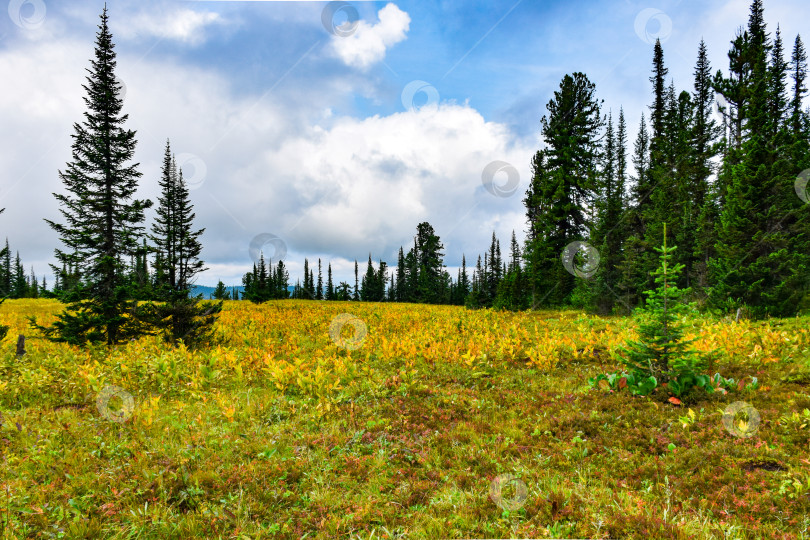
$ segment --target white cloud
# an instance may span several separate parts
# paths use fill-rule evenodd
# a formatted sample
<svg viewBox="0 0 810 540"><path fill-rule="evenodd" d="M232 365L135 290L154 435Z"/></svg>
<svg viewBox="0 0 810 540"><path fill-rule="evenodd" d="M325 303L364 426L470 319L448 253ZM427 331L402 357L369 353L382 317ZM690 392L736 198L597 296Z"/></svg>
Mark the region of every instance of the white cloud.
<svg viewBox="0 0 810 540"><path fill-rule="evenodd" d="M134 39L144 37L155 37L179 41L193 46L198 45L205 40L204 30L209 25L224 22L218 13L197 11L186 8L180 8L172 10L163 9L153 6L147 11L142 11L127 18L122 23L111 22L113 33L126 39Z"/></svg>
<svg viewBox="0 0 810 540"><path fill-rule="evenodd" d="M356 31L350 36L332 36L332 50L346 65L364 70L384 59L387 49L405 39L410 25L410 16L393 4L389 3L378 12L379 23L371 25L364 21L359 21Z"/></svg>
<svg viewBox="0 0 810 540"><path fill-rule="evenodd" d="M236 179L235 192L250 195L250 203L267 215L277 216L276 225L291 247L306 245L309 251L366 259L368 250L392 264L392 255L399 246L409 247L417 223L429 220L443 240L454 244L454 259L464 248L470 254L485 244L495 224L500 238L507 241L512 228L523 229L521 198L528 179L528 163L533 149L511 146L514 136L502 125L485 121L477 111L465 105L443 104L437 107L363 119L341 117L328 131L315 127L304 135L286 140L280 147L265 151L261 159L252 163L253 171L244 171L244 182ZM496 159L512 163L521 173L521 190L509 198L499 199L484 191L481 178L484 167ZM273 171L271 184L259 183L261 171ZM499 215L502 223L482 222L491 218L491 212Z"/></svg>
<svg viewBox="0 0 810 540"><path fill-rule="evenodd" d="M302 97L302 88L289 90L302 105L290 109L290 96L278 92L268 96L240 95L238 86L216 72L149 57L139 62L126 55L119 55L118 75L128 87L123 109L129 116L127 127L138 132L135 158L143 175L138 196L156 199L160 161L167 136L176 154L191 153L203 160L207 171L203 184L191 193L199 227L205 227L203 258L211 270L200 276L199 284L239 284L241 275L251 267L247 246L254 236L266 232L278 235L287 243L289 268L293 279L300 275L303 258L332 260L335 281L353 281L353 258L363 263L369 254L395 264L395 252L401 244L408 250L418 222L430 221L445 244L448 264L458 264L463 250L470 261L487 246L493 228L505 245L513 228L520 232L524 225L521 197L529 177L528 164L534 148L514 146L514 137L504 125L488 122L471 106L444 103L416 110L364 119L324 114L325 102ZM91 47L83 42L63 40L58 43L30 44L15 51L0 51L0 77L15 78L0 102L0 167L6 172L0 182L0 207L8 208L0 218L0 230L9 236L12 250L19 250L27 268L33 264L39 277L46 273L59 239L42 219L62 220L52 193L65 190L56 173L70 160L72 124L81 120L84 110L82 85ZM482 169L495 159L510 162L521 172L521 188L511 198L499 199L484 191L481 180ZM334 96L340 82L328 83L311 91ZM154 209L147 212L150 225Z"/></svg>

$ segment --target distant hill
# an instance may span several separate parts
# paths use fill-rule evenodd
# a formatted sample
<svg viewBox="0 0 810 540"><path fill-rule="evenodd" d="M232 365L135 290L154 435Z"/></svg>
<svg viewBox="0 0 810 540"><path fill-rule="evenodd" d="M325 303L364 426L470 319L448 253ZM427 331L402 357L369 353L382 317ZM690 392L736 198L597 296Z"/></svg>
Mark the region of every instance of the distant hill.
<svg viewBox="0 0 810 540"><path fill-rule="evenodd" d="M198 285L194 285L191 292L191 296L202 294L204 299L209 299L217 287L212 286ZM239 294L241 300L241 295L243 291L244 287L241 285L237 286L226 286L227 290L230 293L234 288ZM295 288L289 285L288 289L291 294Z"/></svg>
<svg viewBox="0 0 810 540"><path fill-rule="evenodd" d="M217 287L212 286L198 285L193 285L191 292L191 296L202 294L204 299L209 299ZM229 293L232 289L236 289L239 293L240 297L244 287L240 285L232 287L228 286L227 289Z"/></svg>

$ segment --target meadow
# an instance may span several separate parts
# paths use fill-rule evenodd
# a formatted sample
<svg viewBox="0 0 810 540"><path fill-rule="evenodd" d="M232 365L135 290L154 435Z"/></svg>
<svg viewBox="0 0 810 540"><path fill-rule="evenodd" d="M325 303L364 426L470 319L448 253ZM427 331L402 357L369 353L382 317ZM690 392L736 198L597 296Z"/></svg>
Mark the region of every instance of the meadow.
<svg viewBox="0 0 810 540"><path fill-rule="evenodd" d="M686 321L696 349L716 352L711 370L737 381L728 391L671 398L664 388L645 398L606 384L589 385L588 379L620 368L616 350L635 332L632 318L592 316L573 311L499 312L427 305L289 300L264 303L227 302L216 328L220 342L207 350L172 349L151 336L118 347L81 349L40 339L27 327L26 314L49 324L62 304L49 300L7 300L0 308L0 323L12 327L0 347L0 538L719 538L810 538L810 329L808 317L758 322L700 317ZM724 411L738 401L752 405L759 415L725 422ZM15 356L17 334L26 334L26 355Z"/></svg>

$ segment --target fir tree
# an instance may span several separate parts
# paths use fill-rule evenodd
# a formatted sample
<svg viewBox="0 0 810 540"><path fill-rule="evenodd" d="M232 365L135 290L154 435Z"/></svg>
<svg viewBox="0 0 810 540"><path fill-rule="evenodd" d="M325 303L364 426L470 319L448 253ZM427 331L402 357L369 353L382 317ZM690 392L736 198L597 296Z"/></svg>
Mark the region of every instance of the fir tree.
<svg viewBox="0 0 810 540"><path fill-rule="evenodd" d="M559 259L570 242L584 239L592 225L588 213L588 206L594 195L598 160L598 133L604 124L600 112L600 106L594 95L595 87L583 73L575 73L564 77L552 100L547 105L549 114L541 119L543 137L547 145L534 160L534 175L525 200L530 229L527 246L530 285L533 292L533 308L540 302L551 305L560 305L566 303L574 288L574 277L566 271Z"/></svg>
<svg viewBox="0 0 810 540"><path fill-rule="evenodd" d="M801 38L798 34L795 40L792 54L790 67L792 84L791 88L792 94L790 102L790 123L794 136L798 136L802 131L804 125L806 125L802 109L801 109L804 97L807 92L806 82L807 72L807 55Z"/></svg>
<svg viewBox="0 0 810 540"><path fill-rule="evenodd" d="M743 37L741 53L745 59L741 79L735 82L737 90L744 98L738 112L740 119L739 147L731 150L724 161L722 174L725 193L718 229L715 258L709 263L712 282L709 296L713 306L726 309L748 306L753 316L789 316L796 313L806 289L808 261L806 246L801 239L804 235L803 207L792 197L786 196L807 158L793 152L794 142L786 122L787 104L784 89L785 66L778 47L769 42L765 26L761 0L754 0L751 7L748 29Z"/></svg>
<svg viewBox="0 0 810 540"><path fill-rule="evenodd" d="M354 269L355 281L353 299L355 301L359 301L360 299L359 291L358 270L358 263L356 259L355 262Z"/></svg>
<svg viewBox="0 0 810 540"><path fill-rule="evenodd" d="M660 265L654 274L658 288L644 292L648 297L645 309L639 309L636 314L639 321L639 339L628 341L625 347L621 347L620 357L623 364L628 366L637 379L653 376L658 384L668 382L675 377L695 376L703 368L702 359L693 351L688 348L693 340L684 340L684 328L681 318L689 312L689 308L681 302L681 297L689 291L677 288L678 275L684 269L682 264L672 264L676 246L667 247L665 223L663 228L663 246L654 248L660 255Z"/></svg>
<svg viewBox="0 0 810 540"><path fill-rule="evenodd" d="M322 271L321 259L319 257L318 262L318 279L316 293L316 300L323 300L324 298Z"/></svg>
<svg viewBox="0 0 810 540"><path fill-rule="evenodd" d="M12 293L12 277L11 264L10 249L8 239L6 237L5 246L0 253L0 257L2 273L2 280L0 280L0 285L2 288L2 293L3 297L9 297Z"/></svg>
<svg viewBox="0 0 810 540"><path fill-rule="evenodd" d="M200 303L201 297L189 298L197 274L205 270L204 263L200 258L202 248L200 237L205 229L194 230L193 222L196 217L189 196L189 190L183 178L182 169L178 168L171 152L170 143L167 139L159 185L161 189L156 217L150 237L155 244L155 249L160 255L154 264L161 267L157 273L160 277L155 291L156 299L165 303L155 307L156 313L153 323L173 345L183 338L186 345L200 345L212 337L211 327L222 308L222 299L216 304Z"/></svg>
<svg viewBox="0 0 810 540"><path fill-rule="evenodd" d="M402 246L401 245L398 252L396 276L396 291L395 296L397 301L402 302L406 300L406 277L405 258Z"/></svg>
<svg viewBox="0 0 810 540"><path fill-rule="evenodd" d="M309 299L314 299L314 289L312 284L310 281L310 273L308 259L305 258L304 265L304 281L302 294L302 298Z"/></svg>
<svg viewBox="0 0 810 540"><path fill-rule="evenodd" d="M54 194L59 204L64 223L45 220L68 249L55 251L57 260L75 268L83 279L61 296L69 304L51 327L42 327L31 317L30 322L52 340L78 344L103 341L110 345L149 332L137 319L129 314L138 312L137 304L133 300L123 261L137 251L139 238L143 233L144 209L151 207L151 201L133 200L140 174L132 160L136 143L134 131L123 129L128 116L121 113L120 88L115 79L116 57L105 6L97 35L95 53L87 79L85 103L88 109L82 123L74 124L72 159L64 172L59 173L68 194Z"/></svg>
<svg viewBox="0 0 810 540"><path fill-rule="evenodd" d="M604 148L597 207L597 221L592 238L601 255L600 263L593 290L595 307L599 313L607 314L612 312L617 296L623 242L626 228L622 227L624 212L624 180L619 173L620 154L624 154L624 150L620 148L613 126L612 115L609 115Z"/></svg>
<svg viewBox="0 0 810 540"><path fill-rule="evenodd" d="M328 265L328 273L325 300L335 300L335 289L333 283L332 276L331 261Z"/></svg>
<svg viewBox="0 0 810 540"><path fill-rule="evenodd" d="M221 300L230 300L230 294L226 288L224 283L220 280L219 280L214 291L213 290L212 296L214 299Z"/></svg>

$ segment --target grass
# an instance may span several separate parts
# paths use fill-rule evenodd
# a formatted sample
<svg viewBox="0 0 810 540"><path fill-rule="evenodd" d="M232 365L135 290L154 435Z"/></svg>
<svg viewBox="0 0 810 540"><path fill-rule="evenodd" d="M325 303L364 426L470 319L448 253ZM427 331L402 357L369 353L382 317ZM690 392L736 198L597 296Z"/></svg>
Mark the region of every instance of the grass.
<svg viewBox="0 0 810 540"><path fill-rule="evenodd" d="M742 381L757 376L760 385L754 390L684 397L680 407L668 402L664 391L647 398L588 387L587 378L620 368L611 350L634 332L630 319L593 317L574 312L497 313L442 306L285 301L256 306L245 302L227 302L218 327L223 343L208 351L172 350L151 337L111 349L84 350L39 340L25 328L25 315L34 314L47 323L61 305L50 300L7 301L0 309L0 322L12 328L0 347L0 524L1 538L512 538L810 538L810 335L807 318L756 322L702 319L690 322L699 347L720 351L715 371ZM722 424L723 411L738 400L752 404L761 418L752 437L736 437ZM336 345L334 337L352 341L352 324L329 337L330 324L345 311L355 316L362 341L357 350ZM26 356L14 357L17 334L26 332ZM131 411L110 388L122 387L134 399ZM106 409L96 406L100 392L108 397Z"/></svg>

